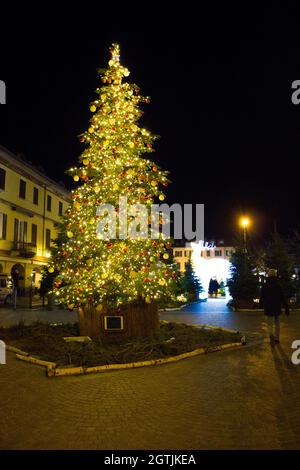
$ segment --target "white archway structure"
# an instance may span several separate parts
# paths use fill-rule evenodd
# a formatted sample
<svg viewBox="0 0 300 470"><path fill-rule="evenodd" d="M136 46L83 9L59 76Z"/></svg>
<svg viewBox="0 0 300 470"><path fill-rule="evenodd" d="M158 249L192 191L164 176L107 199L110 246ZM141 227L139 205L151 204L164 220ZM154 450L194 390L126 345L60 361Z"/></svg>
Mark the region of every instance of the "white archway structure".
<svg viewBox="0 0 300 470"><path fill-rule="evenodd" d="M213 246L206 244L202 241L196 242L191 242L192 252L191 260L194 270L197 277L200 281L204 289L204 291L199 295L200 299L207 299L208 295L208 291L210 279L215 276L219 279L222 278L226 285L226 282L230 276L230 272L231 264L227 259L221 258L210 258L208 259L201 256L201 252L214 248ZM231 299L227 286L225 289L226 299Z"/></svg>

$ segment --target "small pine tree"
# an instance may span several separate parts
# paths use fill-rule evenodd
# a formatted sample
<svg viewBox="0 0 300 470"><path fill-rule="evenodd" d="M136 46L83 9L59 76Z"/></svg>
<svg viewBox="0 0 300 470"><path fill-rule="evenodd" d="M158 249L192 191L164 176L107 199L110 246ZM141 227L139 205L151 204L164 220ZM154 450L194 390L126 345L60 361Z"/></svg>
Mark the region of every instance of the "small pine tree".
<svg viewBox="0 0 300 470"><path fill-rule="evenodd" d="M266 269L272 268L277 270L277 273L280 280L281 285L285 294L287 298L289 298L294 295L297 289L297 284L294 278L293 278L295 262L293 255L289 251L288 243L282 238L278 232L274 232L271 236L271 239L266 248L265 257L265 265Z"/></svg>
<svg viewBox="0 0 300 470"><path fill-rule="evenodd" d="M192 264L190 260L186 265L186 269L183 275L183 277L181 283L181 288L184 295L187 295L189 301L195 301L199 299L199 294L204 290L201 284L201 283L195 274L195 272Z"/></svg>
<svg viewBox="0 0 300 470"><path fill-rule="evenodd" d="M288 249L294 260L295 266L296 269L298 274L297 279L295 282L297 291L296 290L297 298L297 303L299 303L300 301L300 230L295 230L292 234L292 235L288 240Z"/></svg>
<svg viewBox="0 0 300 470"><path fill-rule="evenodd" d="M53 261L52 261L50 265L44 266L42 273L41 285L39 291L40 295L44 297L50 294L54 288L60 287L62 283L62 277L59 272L54 266ZM55 239L51 240L53 244L50 249L51 255L51 260L56 260L62 244L67 242L67 237L64 231L64 224L62 223L57 224L57 229L58 233Z"/></svg>
<svg viewBox="0 0 300 470"><path fill-rule="evenodd" d="M231 270L231 277L228 281L227 284L230 294L233 299L233 303L237 303L240 301L251 301L258 296L258 279L255 273L256 265L252 254L240 243L239 243L231 257L231 261L232 265Z"/></svg>

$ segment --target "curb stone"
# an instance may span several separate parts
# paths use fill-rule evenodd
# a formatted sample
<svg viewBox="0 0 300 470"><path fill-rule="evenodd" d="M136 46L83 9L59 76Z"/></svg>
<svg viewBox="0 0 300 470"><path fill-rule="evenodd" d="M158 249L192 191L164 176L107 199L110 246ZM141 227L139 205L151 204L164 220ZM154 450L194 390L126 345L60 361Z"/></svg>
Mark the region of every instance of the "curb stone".
<svg viewBox="0 0 300 470"><path fill-rule="evenodd" d="M6 344L6 350L10 351L23 356L29 356L29 353L28 353L17 348Z"/></svg>
<svg viewBox="0 0 300 470"><path fill-rule="evenodd" d="M205 348L201 348L185 353L178 355L165 358L121 364L113 364L88 367L59 367L54 363L38 359L28 355L15 354L17 359L36 365L46 367L46 377L52 377L69 376L116 370L120 370L129 369L152 366L161 365L170 363L204 354L207 354L232 348L243 346L243 342L238 342L234 343L229 343L218 346Z"/></svg>
<svg viewBox="0 0 300 470"><path fill-rule="evenodd" d="M239 334L241 332L238 330L230 329L214 325L202 324L189 324L187 325L192 326L198 328L206 328L220 330L226 332L235 334Z"/></svg>
<svg viewBox="0 0 300 470"><path fill-rule="evenodd" d="M235 343L230 343L214 347L208 348L200 348L187 353L184 353L179 355L166 358L144 361L122 364L113 364L100 366L86 367L55 368L47 369L47 376L50 377L65 376L85 374L99 372L103 372L113 370L120 370L137 368L151 366L161 365L200 355L220 351L225 349L239 347L243 345L242 341Z"/></svg>
<svg viewBox="0 0 300 470"><path fill-rule="evenodd" d="M51 362L38 359L31 356L29 354L25 356L20 354L16 354L16 358L23 361L28 362L33 364L42 366L47 368L48 370L56 368L56 363Z"/></svg>

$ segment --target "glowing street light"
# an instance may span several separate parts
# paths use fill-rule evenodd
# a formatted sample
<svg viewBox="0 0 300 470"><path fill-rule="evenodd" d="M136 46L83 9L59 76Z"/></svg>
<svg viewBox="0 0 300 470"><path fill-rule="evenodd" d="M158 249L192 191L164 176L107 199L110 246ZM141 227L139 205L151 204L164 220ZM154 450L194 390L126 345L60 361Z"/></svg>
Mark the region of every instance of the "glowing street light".
<svg viewBox="0 0 300 470"><path fill-rule="evenodd" d="M243 228L243 236L245 248L245 251L247 251L246 244L247 246L247 228L249 227L250 223L250 219L248 217L244 216L240 218L240 224Z"/></svg>
<svg viewBox="0 0 300 470"><path fill-rule="evenodd" d="M245 228L247 228L249 226L250 222L248 218L247 217L243 217L242 219L241 217L240 224Z"/></svg>

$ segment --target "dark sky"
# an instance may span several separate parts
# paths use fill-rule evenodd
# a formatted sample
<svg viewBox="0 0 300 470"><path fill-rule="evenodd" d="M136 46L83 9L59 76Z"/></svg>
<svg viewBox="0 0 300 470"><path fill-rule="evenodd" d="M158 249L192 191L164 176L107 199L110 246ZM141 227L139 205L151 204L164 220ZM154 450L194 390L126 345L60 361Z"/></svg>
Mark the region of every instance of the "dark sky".
<svg viewBox="0 0 300 470"><path fill-rule="evenodd" d="M144 94L151 96L151 104L145 107L144 124L160 136L153 159L170 172L172 183L167 192L167 202L205 203L206 237L229 237L236 226L236 217L244 210L254 216L252 231L260 239L267 235L276 219L278 229L285 234L291 228L300 227L299 200L300 108L291 103L291 82L300 78L300 37L299 14L296 8L275 1L261 9L239 7L245 2L219 2L210 8L194 7L192 2L140 2L78 1L76 6L72 2L26 4L22 9L14 4L13 11L1 14L1 50L0 79L5 80L7 88L7 104L0 107L0 144L15 152L24 153L33 163L42 165L54 180L64 180L69 187L72 183L64 171L76 162L83 148L76 136L87 128L90 113L88 106L99 83L96 67L106 66L109 57L108 48L112 42L120 42L122 62L131 70L130 80L138 84Z"/></svg>

